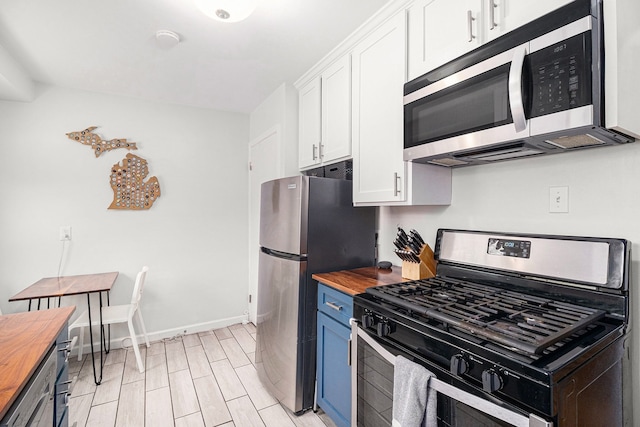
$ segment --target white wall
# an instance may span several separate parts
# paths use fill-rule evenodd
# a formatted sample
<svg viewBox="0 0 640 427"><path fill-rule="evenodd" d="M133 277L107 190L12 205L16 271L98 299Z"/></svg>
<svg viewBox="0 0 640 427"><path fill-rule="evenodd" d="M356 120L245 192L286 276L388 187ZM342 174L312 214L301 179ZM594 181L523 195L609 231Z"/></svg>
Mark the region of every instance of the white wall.
<svg viewBox="0 0 640 427"><path fill-rule="evenodd" d="M416 228L433 248L437 228L449 228L625 238L632 242L631 292L633 386L635 402L640 395L639 368L640 357L639 346L640 328L638 324L640 281L639 267L640 221L640 142L617 147L589 149L579 152L457 169L453 171L453 201L449 207L406 207L380 208L380 259L387 259L400 266L400 261L393 253L392 243L398 224L406 229ZM569 186L569 213L549 213L549 186ZM634 425L640 425L640 411L636 410Z"/></svg>
<svg viewBox="0 0 640 427"><path fill-rule="evenodd" d="M59 225L72 226L72 238L62 264L62 275L115 271L120 273L111 295L111 304L128 302L136 273L145 263L150 267L142 307L148 331L158 337L187 329L191 332L213 325L224 325L242 320L247 309L247 161L249 120L247 115L140 101L135 99L41 86L37 98L32 103L0 102L0 237L0 306L4 314L26 310L26 303L6 300L39 278L57 276L62 245L58 238ZM99 126L96 132L105 139L125 138L138 143L139 150L132 152L148 160L151 176L158 176L162 194L149 211L108 210L113 194L109 185L110 167L125 157L127 150L113 150L96 159L91 148L68 139L64 133L83 129L91 125ZM86 304L84 299L63 298L63 305L75 303L83 310Z"/></svg>
<svg viewBox="0 0 640 427"><path fill-rule="evenodd" d="M284 176L290 176L299 174L298 159L298 97L297 90L287 83L283 83L250 114L250 140L252 141L269 131L275 126L279 126L282 133L282 148L281 153L284 170Z"/></svg>

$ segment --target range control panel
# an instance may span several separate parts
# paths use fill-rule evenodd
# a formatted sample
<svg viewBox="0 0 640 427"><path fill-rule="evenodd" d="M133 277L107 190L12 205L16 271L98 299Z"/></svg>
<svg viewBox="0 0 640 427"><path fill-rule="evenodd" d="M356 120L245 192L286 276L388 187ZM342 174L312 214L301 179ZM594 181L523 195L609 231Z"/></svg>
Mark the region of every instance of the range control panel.
<svg viewBox="0 0 640 427"><path fill-rule="evenodd" d="M487 254L492 255L513 257L520 258L529 258L531 250L531 241L507 239L495 238L488 238Z"/></svg>

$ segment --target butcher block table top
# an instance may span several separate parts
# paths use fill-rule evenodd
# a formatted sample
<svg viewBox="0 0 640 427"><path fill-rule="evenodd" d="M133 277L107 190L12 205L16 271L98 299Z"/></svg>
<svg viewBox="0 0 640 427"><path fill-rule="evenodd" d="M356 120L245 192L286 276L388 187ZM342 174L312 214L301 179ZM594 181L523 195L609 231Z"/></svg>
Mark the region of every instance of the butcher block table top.
<svg viewBox="0 0 640 427"><path fill-rule="evenodd" d="M370 287L407 281L409 279L403 279L401 275L401 268L394 266L390 270L373 267L367 267L350 270L345 270L333 272L313 274L312 278L326 285L353 296L357 294L364 293L366 289Z"/></svg>
<svg viewBox="0 0 640 427"><path fill-rule="evenodd" d="M15 301L74 295L99 292L110 291L118 275L118 272L102 273L56 277L44 278L39 280L22 291L9 299L9 301Z"/></svg>
<svg viewBox="0 0 640 427"><path fill-rule="evenodd" d="M0 419L2 419L46 355L60 333L66 326L68 321L75 309L75 306L45 310L4 315L0 316Z"/></svg>

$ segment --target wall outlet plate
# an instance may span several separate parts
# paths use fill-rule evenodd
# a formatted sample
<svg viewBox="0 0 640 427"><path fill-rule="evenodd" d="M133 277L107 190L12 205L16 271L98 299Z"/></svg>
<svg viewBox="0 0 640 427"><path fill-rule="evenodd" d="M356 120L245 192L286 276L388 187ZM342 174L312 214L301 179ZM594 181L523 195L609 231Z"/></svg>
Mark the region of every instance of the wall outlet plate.
<svg viewBox="0 0 640 427"><path fill-rule="evenodd" d="M60 226L59 231L59 240L62 241L70 241L71 239L71 226Z"/></svg>

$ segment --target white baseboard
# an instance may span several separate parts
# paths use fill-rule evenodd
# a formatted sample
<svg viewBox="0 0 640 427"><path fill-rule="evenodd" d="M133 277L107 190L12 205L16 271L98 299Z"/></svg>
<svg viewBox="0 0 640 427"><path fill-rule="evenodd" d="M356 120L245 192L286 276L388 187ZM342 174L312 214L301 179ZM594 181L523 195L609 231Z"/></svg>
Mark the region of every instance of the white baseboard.
<svg viewBox="0 0 640 427"><path fill-rule="evenodd" d="M148 331L148 337L150 341L156 341L187 334L198 333L230 326L239 323L246 323L247 319L247 315L240 316L195 324L190 325L178 328L167 329L167 330L150 333Z"/></svg>
<svg viewBox="0 0 640 427"><path fill-rule="evenodd" d="M240 323L248 323L248 317L245 313L245 315L184 326L160 331L152 332L147 331L148 338L150 342L158 341L175 338L180 336L208 331L225 327ZM131 346L131 341L128 334L120 334L117 336L112 336L110 341L111 345L110 349L119 349L125 347ZM90 354L90 348L88 332L85 332L85 342L83 350L83 357ZM144 338L139 334L135 336L139 344L144 345ZM99 342L94 342L94 350L99 351ZM138 326L134 318L134 329ZM77 351L72 350L73 354L77 357ZM94 340L99 337L94 333Z"/></svg>

